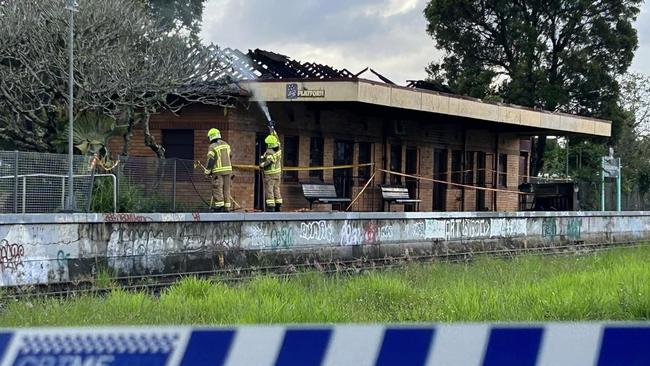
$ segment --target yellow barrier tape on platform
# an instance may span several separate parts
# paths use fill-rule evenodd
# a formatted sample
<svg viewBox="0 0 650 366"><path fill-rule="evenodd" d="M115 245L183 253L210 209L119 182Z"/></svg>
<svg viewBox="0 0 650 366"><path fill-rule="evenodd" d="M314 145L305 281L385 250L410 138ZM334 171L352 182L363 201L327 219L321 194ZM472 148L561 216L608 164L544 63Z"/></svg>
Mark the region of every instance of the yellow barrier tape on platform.
<svg viewBox="0 0 650 366"><path fill-rule="evenodd" d="M366 164L340 165L336 166L325 166L303 167L283 167L282 170L285 171L309 171L328 170L347 169L373 166L375 163L368 163ZM234 164L233 167L234 169L245 170L259 170L259 167L255 165L248 165Z"/></svg>
<svg viewBox="0 0 650 366"><path fill-rule="evenodd" d="M516 191L500 189L481 187L467 185L449 182L420 176L401 173L391 171L382 169L376 169L379 171L389 174L422 180L454 186L459 187L472 189L479 190L497 192L501 192L520 195L527 195L528 193Z"/></svg>

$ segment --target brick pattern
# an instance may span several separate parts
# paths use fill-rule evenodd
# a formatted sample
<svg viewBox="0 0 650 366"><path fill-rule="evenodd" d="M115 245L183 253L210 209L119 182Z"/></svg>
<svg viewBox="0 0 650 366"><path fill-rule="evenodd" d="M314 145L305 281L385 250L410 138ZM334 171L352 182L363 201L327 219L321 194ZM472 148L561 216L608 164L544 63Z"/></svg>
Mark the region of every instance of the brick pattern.
<svg viewBox="0 0 650 366"><path fill-rule="evenodd" d="M482 151L491 154L508 154L508 190L517 190L520 138L511 134L499 134L497 151L497 133L485 130L469 130L463 133L457 122L438 117L435 122L420 120L418 116L409 114L405 116L392 112L378 113L363 106L348 107L335 105L294 103L289 104L271 103L269 106L282 140L283 136L299 136L299 166L309 166L310 137L322 137L324 141L324 166L333 165L334 140L338 139L357 142L361 141L372 142L372 160L378 168L390 168L390 143L402 145L402 172L406 165L406 147L418 148L418 175L433 178L433 148L448 149L447 172L450 180L452 150ZM206 106L193 106L186 109L179 115L164 113L152 116L150 127L154 137L161 142L162 129L173 128L195 129L194 159L204 160L208 145L206 135L209 128L220 128L225 139L233 147L233 163L238 164L255 164L257 134L265 136L268 132L265 119L255 104L246 108L230 109L225 111L221 108ZM256 172L248 170L236 170L233 188L233 197L243 208L252 209L254 205ZM446 197L446 207L447 211L476 210L476 190L448 186ZM354 210L378 210L381 206L381 195L376 185L390 181L383 173L377 173L374 181L354 206ZM282 188L286 210L292 210L309 207L303 196L300 184L285 182ZM420 211L431 211L433 202L433 183L420 180L418 194ZM518 196L500 191L496 196L498 211L515 211L518 207ZM141 130L135 130L130 152L134 156L155 156L144 144ZM485 206L492 209L494 193L486 192ZM122 148L121 139L113 139L110 145L114 152ZM327 169L324 173L324 182L333 183L333 172ZM299 181L309 182L309 171L299 172ZM352 190L352 198L359 192L364 182L357 182ZM353 162L358 162L358 144L354 143ZM314 208L322 211L332 209L329 205L319 205ZM490 187L493 179L488 171L486 186ZM402 205L394 205L390 208L394 211L403 211ZM487 159L486 168L493 169L493 159ZM402 120L398 127L393 120ZM393 135L386 140L384 134ZM352 175L359 175L356 168ZM203 195L209 198L209 191Z"/></svg>

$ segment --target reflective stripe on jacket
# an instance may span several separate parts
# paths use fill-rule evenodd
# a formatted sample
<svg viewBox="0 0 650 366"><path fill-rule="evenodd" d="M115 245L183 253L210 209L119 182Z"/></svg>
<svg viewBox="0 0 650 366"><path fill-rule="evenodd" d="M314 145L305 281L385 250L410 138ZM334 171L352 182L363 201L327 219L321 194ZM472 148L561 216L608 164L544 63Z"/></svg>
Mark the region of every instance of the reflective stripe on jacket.
<svg viewBox="0 0 650 366"><path fill-rule="evenodd" d="M218 141L210 145L208 155L208 159L212 158L215 160L215 164L210 173L216 174L222 173L228 173L232 172L232 166L230 157L231 155L231 148L229 144L222 140L218 140Z"/></svg>
<svg viewBox="0 0 650 366"><path fill-rule="evenodd" d="M271 175L280 174L282 169L281 165L282 159L282 152L280 148L277 152L272 149L267 149L263 156L261 158L263 170L266 175Z"/></svg>

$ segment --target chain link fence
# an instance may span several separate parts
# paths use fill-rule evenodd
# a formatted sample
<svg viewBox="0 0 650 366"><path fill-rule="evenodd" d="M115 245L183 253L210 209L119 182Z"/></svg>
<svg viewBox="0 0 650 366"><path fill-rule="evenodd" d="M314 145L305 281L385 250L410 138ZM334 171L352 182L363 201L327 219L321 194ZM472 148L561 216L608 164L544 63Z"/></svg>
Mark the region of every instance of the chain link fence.
<svg viewBox="0 0 650 366"><path fill-rule="evenodd" d="M75 155L73 160L74 194L77 212L194 212L208 207L211 188L211 183L201 170L194 168L194 162L190 160L149 158L143 157L121 157L115 167L105 167L93 164L93 157ZM54 213L64 211L68 190L68 155L31 152L14 152L0 151L0 213Z"/></svg>
<svg viewBox="0 0 650 366"><path fill-rule="evenodd" d="M118 183L118 210L122 212L193 212L206 209L209 205L211 182L203 173L202 169L195 169L193 160L163 159L140 157L122 157L114 170ZM96 212L102 207L94 207ZM98 192L96 188L96 195L106 191ZM95 197L95 203L100 199Z"/></svg>
<svg viewBox="0 0 650 366"><path fill-rule="evenodd" d="M61 154L48 154L33 152L10 152L0 151L0 210L4 213L32 213L59 212L64 209L68 188L68 156ZM74 188L74 198L78 208L88 207L93 178L89 168L89 157L75 156L73 160Z"/></svg>

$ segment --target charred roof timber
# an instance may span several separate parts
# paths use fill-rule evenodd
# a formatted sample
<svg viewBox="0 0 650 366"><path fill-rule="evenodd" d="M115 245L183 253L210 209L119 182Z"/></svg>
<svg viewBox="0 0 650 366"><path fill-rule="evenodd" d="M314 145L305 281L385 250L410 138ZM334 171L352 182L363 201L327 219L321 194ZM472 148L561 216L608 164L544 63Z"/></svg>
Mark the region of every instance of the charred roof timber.
<svg viewBox="0 0 650 366"><path fill-rule="evenodd" d="M230 76L236 79L242 80L265 79L356 79L356 76L347 69L337 69L327 65L307 62L299 62L284 55L258 49L250 50L245 54L237 49L224 48L217 51L225 64L224 66L229 66Z"/></svg>

